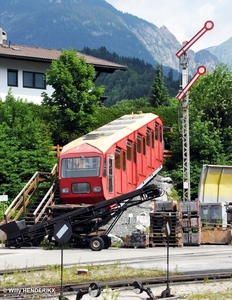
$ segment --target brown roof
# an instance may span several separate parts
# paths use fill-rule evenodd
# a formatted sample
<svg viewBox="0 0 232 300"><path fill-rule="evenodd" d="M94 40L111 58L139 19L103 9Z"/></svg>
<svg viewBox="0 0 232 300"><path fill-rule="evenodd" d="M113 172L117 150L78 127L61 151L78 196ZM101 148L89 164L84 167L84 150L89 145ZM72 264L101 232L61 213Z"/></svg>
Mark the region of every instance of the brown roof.
<svg viewBox="0 0 232 300"><path fill-rule="evenodd" d="M58 58L61 54L61 50L50 49L44 48L35 47L19 45L7 44L3 44L5 45L0 45L0 58L11 58L24 60L28 60L46 62L50 62L53 60ZM78 52L77 53L78 55L85 58L87 64L91 64L95 67L96 71L100 71L110 73L112 73L116 70L127 70L129 67L112 62L101 59Z"/></svg>

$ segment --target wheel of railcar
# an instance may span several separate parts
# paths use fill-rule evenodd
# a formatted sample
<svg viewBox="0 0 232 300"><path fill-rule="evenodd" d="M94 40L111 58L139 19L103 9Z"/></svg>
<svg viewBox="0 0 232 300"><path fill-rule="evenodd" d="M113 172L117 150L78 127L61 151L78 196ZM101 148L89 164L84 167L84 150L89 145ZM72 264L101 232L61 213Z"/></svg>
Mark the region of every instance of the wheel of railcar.
<svg viewBox="0 0 232 300"><path fill-rule="evenodd" d="M108 249L111 245L111 237L105 235L100 237L103 239L104 243L104 249Z"/></svg>
<svg viewBox="0 0 232 300"><path fill-rule="evenodd" d="M94 236L96 237L92 237L89 244L91 250L94 251L101 251L104 247L104 242L102 238L98 236Z"/></svg>

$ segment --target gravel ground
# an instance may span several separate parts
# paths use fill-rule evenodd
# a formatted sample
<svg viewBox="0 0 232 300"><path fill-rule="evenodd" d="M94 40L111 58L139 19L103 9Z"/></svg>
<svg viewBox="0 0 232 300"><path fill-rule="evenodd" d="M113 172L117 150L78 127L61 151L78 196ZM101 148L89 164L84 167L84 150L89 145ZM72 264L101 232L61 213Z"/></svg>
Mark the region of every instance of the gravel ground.
<svg viewBox="0 0 232 300"><path fill-rule="evenodd" d="M111 231L110 234L114 235L118 237L124 237L131 234L138 229L145 230L150 224L150 219L149 214L154 211L154 201L147 201L139 205L131 207L126 210L122 215ZM165 191L164 195L161 197L156 199L155 201L167 201L167 194L171 193L172 184L165 182L164 178L158 175L148 184L154 184L161 188ZM167 177L167 181L171 181L168 179ZM139 220L138 220L137 216L139 216ZM138 221L142 220L142 222Z"/></svg>

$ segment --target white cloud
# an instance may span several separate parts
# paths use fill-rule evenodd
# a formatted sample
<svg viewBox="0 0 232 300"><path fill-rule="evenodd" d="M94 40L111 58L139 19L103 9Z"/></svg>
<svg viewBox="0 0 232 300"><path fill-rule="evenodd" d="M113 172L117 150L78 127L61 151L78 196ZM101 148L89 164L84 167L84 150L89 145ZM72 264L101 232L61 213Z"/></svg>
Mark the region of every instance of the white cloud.
<svg viewBox="0 0 232 300"><path fill-rule="evenodd" d="M210 20L214 22L214 28L206 33L193 45L191 49L196 51L205 48L221 44L232 36L232 17L231 19L232 4L232 0L196 0L194 1L182 0L105 0L109 3L122 12L126 12L144 19L160 27L164 25L174 34L181 44L184 40L190 40L196 33L202 29L206 21Z"/></svg>

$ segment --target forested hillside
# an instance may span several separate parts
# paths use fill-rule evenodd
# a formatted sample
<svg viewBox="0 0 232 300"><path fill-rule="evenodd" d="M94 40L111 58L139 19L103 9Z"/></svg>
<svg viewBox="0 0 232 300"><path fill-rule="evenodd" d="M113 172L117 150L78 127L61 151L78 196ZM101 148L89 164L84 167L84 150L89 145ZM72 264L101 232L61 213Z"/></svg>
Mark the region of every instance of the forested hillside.
<svg viewBox="0 0 232 300"><path fill-rule="evenodd" d="M6 33L12 44L18 44L57 49L68 49L72 47L78 51L86 47L94 49L104 46L112 52L114 51L120 55L136 57L152 64L155 65L155 61L161 62L165 65L178 69L178 61L175 56L175 53L181 46L174 35L164 26L160 28L144 20L130 14L119 11L104 0L61 0L57 1L45 0L34 1L28 0L21 0L19 1L2 1L1 6L1 26Z"/></svg>
<svg viewBox="0 0 232 300"><path fill-rule="evenodd" d="M123 65L127 65L129 70L125 72L117 71L112 74L106 74L102 73L96 81L96 85L103 85L105 88L105 94L108 98L105 102L105 106L109 106L113 105L119 101L126 99L130 99L149 98L151 91L151 87L155 78L155 67L148 63L145 63L144 61L137 58L132 58L120 56L115 53L111 53L104 47L97 49L90 49L86 47L80 52L90 55L103 59L118 63ZM178 92L179 86L178 73L170 68L163 67L163 74L167 74L163 78L168 91L169 97L174 97Z"/></svg>

